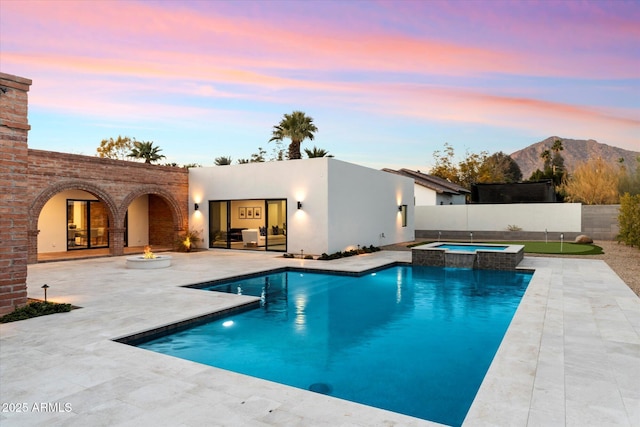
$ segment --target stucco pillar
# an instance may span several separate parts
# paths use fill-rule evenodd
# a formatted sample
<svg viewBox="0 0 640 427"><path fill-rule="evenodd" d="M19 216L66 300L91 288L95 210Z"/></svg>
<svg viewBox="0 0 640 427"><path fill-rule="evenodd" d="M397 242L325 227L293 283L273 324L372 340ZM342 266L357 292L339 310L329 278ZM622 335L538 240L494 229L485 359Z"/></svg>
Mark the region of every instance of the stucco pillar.
<svg viewBox="0 0 640 427"><path fill-rule="evenodd" d="M27 275L28 231L28 132L30 128L27 115L28 105L27 93L31 84L31 80L3 73L0 73L0 180L2 187L0 194L0 316L8 313L27 303L27 292L26 281Z"/></svg>

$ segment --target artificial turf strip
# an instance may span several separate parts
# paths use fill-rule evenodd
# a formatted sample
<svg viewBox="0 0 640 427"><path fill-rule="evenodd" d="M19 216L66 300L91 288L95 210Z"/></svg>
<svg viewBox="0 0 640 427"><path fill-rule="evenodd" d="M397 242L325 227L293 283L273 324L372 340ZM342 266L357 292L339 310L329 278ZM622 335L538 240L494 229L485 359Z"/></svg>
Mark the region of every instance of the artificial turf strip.
<svg viewBox="0 0 640 427"><path fill-rule="evenodd" d="M580 255L598 255L604 253L600 246L589 244L580 244L564 242L562 245L562 252L561 249L561 243L556 241L547 243L539 241L513 242L498 242L492 241L491 244L506 244L525 245L524 249L525 253L546 254L557 254Z"/></svg>

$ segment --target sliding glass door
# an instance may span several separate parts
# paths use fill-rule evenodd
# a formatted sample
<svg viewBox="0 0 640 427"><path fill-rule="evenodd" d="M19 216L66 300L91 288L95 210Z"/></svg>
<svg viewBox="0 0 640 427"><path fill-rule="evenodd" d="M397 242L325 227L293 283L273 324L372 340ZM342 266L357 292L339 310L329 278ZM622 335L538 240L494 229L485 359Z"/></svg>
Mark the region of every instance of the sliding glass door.
<svg viewBox="0 0 640 427"><path fill-rule="evenodd" d="M108 214L105 206L101 201L93 200L67 200L67 250L101 248L108 247L109 238L108 233Z"/></svg>
<svg viewBox="0 0 640 427"><path fill-rule="evenodd" d="M230 239L229 230L230 226L229 221L229 213L230 201L209 201L209 247L214 248L230 248Z"/></svg>
<svg viewBox="0 0 640 427"><path fill-rule="evenodd" d="M275 200L265 200L266 210L266 216L265 220L267 229L266 244L266 250L277 251L287 251L287 246L286 225L287 212L286 199L279 199Z"/></svg>
<svg viewBox="0 0 640 427"><path fill-rule="evenodd" d="M287 213L286 199L241 199L233 200L209 201L209 248L216 248L260 250L277 251L286 251L287 247L286 223Z"/></svg>

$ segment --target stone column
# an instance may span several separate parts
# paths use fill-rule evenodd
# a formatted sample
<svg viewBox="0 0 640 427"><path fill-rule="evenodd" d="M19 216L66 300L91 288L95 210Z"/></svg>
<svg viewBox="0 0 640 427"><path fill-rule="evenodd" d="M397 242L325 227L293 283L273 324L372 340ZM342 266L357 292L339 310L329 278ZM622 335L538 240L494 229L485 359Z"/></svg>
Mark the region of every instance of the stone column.
<svg viewBox="0 0 640 427"><path fill-rule="evenodd" d="M0 315L6 314L27 303L27 286L28 220L28 132L30 128L27 115L28 105L28 92L31 84L31 80L3 73L0 73L0 189L0 261Z"/></svg>

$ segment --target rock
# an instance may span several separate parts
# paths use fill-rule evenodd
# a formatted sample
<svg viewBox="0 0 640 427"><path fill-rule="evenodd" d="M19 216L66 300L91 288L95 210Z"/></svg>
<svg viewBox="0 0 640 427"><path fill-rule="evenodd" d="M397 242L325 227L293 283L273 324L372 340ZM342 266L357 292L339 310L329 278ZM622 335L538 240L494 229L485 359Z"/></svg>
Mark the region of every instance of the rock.
<svg viewBox="0 0 640 427"><path fill-rule="evenodd" d="M593 239L586 235L578 235L575 239L575 243L585 244L589 244L593 243Z"/></svg>

